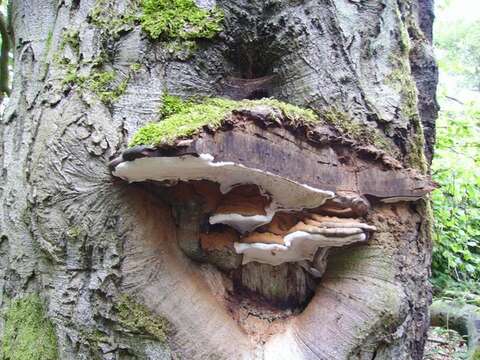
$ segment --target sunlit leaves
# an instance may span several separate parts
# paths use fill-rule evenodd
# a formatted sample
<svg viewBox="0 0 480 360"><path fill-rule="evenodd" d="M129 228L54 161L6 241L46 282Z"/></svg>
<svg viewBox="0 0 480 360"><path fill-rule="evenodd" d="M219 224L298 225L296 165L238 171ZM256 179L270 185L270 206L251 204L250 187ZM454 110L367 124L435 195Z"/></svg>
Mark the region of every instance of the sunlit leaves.
<svg viewBox="0 0 480 360"><path fill-rule="evenodd" d="M463 279L467 278L480 279L480 135L480 103L473 102L465 105L462 110L441 112L437 125L437 136L436 153L432 168L433 177L442 187L433 194L435 221L435 245L433 257L433 272L447 274L456 279Z"/></svg>

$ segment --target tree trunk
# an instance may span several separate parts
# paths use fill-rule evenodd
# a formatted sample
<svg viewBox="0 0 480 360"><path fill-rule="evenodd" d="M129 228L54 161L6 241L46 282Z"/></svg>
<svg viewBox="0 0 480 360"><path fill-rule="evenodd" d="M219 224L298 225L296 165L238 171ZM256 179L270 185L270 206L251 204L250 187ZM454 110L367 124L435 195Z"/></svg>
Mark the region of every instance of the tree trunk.
<svg viewBox="0 0 480 360"><path fill-rule="evenodd" d="M147 6L155 1L119 0L12 0L10 15L15 40L13 90L1 123L1 133L0 302L7 315L0 326L2 334L12 327L10 309L15 300L37 293L54 328L59 359L421 359L429 320L430 215L428 201L420 198L429 191L427 159L431 158L436 110L436 69L431 50L432 0L313 0L295 1L197 0L189 12L209 13L208 35L184 19L180 34L164 30L157 40L147 20L158 19L162 12L148 18ZM308 197L276 225L299 219L313 223L322 217L354 223L358 244L324 244L311 260L270 265L256 261L241 265L240 252L214 253L229 234L237 239L245 234L226 225L216 225L221 234L205 231L205 210L199 205L212 199L198 196L199 183L186 182L168 188L161 182L143 182L119 171L144 158L153 163L165 156L201 155L207 151L221 161L240 164L298 184L317 188L332 196L326 203L307 205ZM269 97L314 110L323 123L304 125L272 105L255 109L235 108L227 123L216 129L206 128L187 139L190 147L142 147L123 152L136 131L165 112L168 95L182 98L223 97L237 100ZM243 194L251 193L251 203L258 204L261 195L245 188ZM327 232L322 224L323 233L342 233L343 224ZM173 17L180 17L182 8L175 8ZM220 199L235 195L215 192ZM15 357L2 349L4 358ZM277 155L267 160L266 151Z"/></svg>

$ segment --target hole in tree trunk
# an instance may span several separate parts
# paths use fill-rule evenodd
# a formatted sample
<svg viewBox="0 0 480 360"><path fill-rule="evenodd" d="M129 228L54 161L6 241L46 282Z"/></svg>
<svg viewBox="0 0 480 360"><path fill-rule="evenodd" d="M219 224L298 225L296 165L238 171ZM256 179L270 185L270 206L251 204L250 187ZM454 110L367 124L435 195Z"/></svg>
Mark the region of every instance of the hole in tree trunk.
<svg viewBox="0 0 480 360"><path fill-rule="evenodd" d="M230 56L232 63L237 70L240 77L246 79L253 79L263 77L271 74L273 63L278 60L278 56L268 51L268 47L266 44L255 42L256 43L242 44L236 47Z"/></svg>
<svg viewBox="0 0 480 360"><path fill-rule="evenodd" d="M293 250L293 255L287 255L290 242L295 249L295 235L309 238L308 231L334 235L327 243L344 241L345 236L352 236L343 230L359 226L353 233L363 237L358 241L366 240L360 227L366 224L357 223L352 219L342 219L320 214L323 207L328 212L332 207L331 202L325 203L320 209L314 208L309 211L304 210L276 211L273 196L255 184L236 185L225 192L220 192L220 184L210 181L181 181L170 187L158 182L150 182L154 192L171 205L177 227L177 244L183 254L200 267L206 263L214 266L226 283L231 283L225 299L229 304L231 311L235 313L246 307L254 307L259 314L268 313L268 318L274 319L289 314L299 313L306 307L313 296L325 270L329 245ZM340 224L336 228L334 222Z"/></svg>
<svg viewBox="0 0 480 360"><path fill-rule="evenodd" d="M259 90L255 90L247 96L247 99L252 100L260 99L269 97L268 91L265 89L257 89Z"/></svg>

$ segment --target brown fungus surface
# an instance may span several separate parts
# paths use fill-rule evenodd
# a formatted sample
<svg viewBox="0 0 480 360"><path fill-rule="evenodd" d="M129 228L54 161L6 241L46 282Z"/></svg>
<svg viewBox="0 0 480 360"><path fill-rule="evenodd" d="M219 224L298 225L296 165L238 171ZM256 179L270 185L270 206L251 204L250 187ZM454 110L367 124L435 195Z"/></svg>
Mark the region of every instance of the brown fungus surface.
<svg viewBox="0 0 480 360"><path fill-rule="evenodd" d="M149 192L172 209L172 218L176 231L175 241L169 245L181 250L175 255L182 257L187 270L205 282L205 287L239 327L256 341L271 341L265 350L272 349L279 337L288 341L288 332L280 336L281 331L291 329L317 306L329 307L332 302L328 294L331 277L353 277L344 271L372 272L374 266L388 266L382 263L356 265L356 258L369 258L369 251L383 252L375 247L385 230L383 223L378 221L386 207L399 205L406 212L405 201L417 201L436 186L424 175L381 157L370 157L362 150L347 151L347 147L334 139L320 139L300 127L295 128L281 117L273 121L268 117L271 112L263 111L234 111L223 125L214 131L206 127L188 138L155 147L132 147L111 163L112 174L130 182L148 183ZM395 295L374 298L379 305L394 308L401 305L394 301ZM381 274L380 286L391 295L398 290L390 285L389 273ZM346 294L353 284L342 282ZM386 218L398 216L387 211ZM367 288L378 286L367 282Z"/></svg>

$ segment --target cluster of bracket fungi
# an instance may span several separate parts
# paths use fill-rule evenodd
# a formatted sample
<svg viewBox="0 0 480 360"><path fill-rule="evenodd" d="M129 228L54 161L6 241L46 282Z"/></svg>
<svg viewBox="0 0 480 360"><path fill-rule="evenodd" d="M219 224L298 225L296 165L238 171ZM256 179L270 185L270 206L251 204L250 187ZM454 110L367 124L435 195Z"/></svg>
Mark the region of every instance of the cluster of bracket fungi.
<svg viewBox="0 0 480 360"><path fill-rule="evenodd" d="M309 278L319 279L326 270L329 248L365 243L376 229L361 220L369 212L370 200L388 202L417 200L433 188L428 179L410 169L392 166L372 166L371 160L339 161L338 153L344 151L327 144L315 144L281 121L267 126L268 121L257 121L269 111L264 107L255 114L255 109L233 113L228 125L214 131L206 127L187 139L179 139L176 143L154 146L138 146L127 150L111 163L112 174L130 182L147 182L171 204L176 220L178 245L187 256L196 261L211 263L224 272L244 271L243 285L268 299L272 294L257 284L251 285L251 271L261 271L262 267L249 268L250 263L265 264L275 267L293 264ZM272 278L262 279L262 274L256 274L260 282L271 282Z"/></svg>

